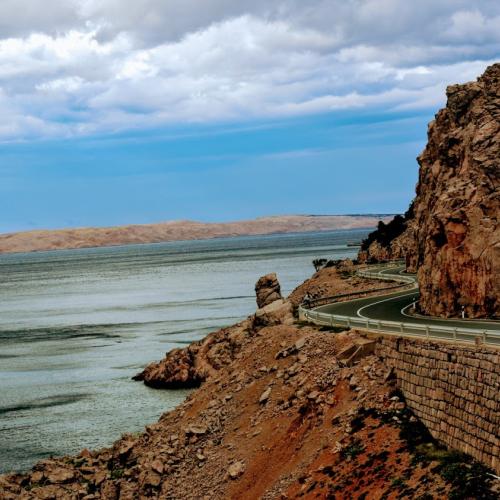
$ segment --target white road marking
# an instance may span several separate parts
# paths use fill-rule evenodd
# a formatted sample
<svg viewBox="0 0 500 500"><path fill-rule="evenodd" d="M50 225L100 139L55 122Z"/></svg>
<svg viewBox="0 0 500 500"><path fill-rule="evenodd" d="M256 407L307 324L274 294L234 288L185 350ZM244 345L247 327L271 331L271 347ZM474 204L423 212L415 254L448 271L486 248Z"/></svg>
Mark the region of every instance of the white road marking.
<svg viewBox="0 0 500 500"><path fill-rule="evenodd" d="M386 299L371 303L362 307L357 310L357 316L366 319L371 319L366 316L362 315L361 312L362 310L375 305L397 299L405 297L414 295L415 293L413 290L412 292L404 295L398 295L400 296L386 298Z"/></svg>
<svg viewBox="0 0 500 500"><path fill-rule="evenodd" d="M438 319L439 321L458 322L462 322L466 324L468 322L474 322L474 324L489 325L499 325L500 321L496 320L486 320L470 318L463 319L461 318L442 318L428 317L421 314L408 314L404 312L418 301L416 301L402 308L401 312L404 316L415 319L431 320Z"/></svg>
<svg viewBox="0 0 500 500"><path fill-rule="evenodd" d="M410 304L406 306L403 307L400 312L401 312L401 314L407 317L414 318L418 316L412 315L405 313L405 310L413 306L418 302L416 301L415 301Z"/></svg>

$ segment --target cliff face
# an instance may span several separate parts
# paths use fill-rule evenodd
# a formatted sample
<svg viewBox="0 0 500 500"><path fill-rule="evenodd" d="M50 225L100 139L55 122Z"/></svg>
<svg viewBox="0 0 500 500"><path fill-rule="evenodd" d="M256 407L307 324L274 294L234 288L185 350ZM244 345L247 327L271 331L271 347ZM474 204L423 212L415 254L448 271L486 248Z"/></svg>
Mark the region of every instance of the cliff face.
<svg viewBox="0 0 500 500"><path fill-rule="evenodd" d="M405 232L392 231L392 238L387 238L387 229L392 225L398 230L402 224L381 224L365 241L359 256L361 261L380 261L405 258L408 271L417 272L420 289L420 308L423 313L440 316L460 316L463 309L467 317L500 317L500 231L498 227L498 217L500 206L500 64L494 64L475 82L451 86L447 88L448 105L438 112L428 131L428 144L418 159L420 167L416 196L410 211L405 214Z"/></svg>
<svg viewBox="0 0 500 500"><path fill-rule="evenodd" d="M420 170L414 205L414 218L411 224L413 243L409 249L408 260L417 266L421 296L420 303L421 310L428 314L446 316L460 315L463 307L468 317L498 317L500 312L499 292L500 278L500 231L498 227L500 171L500 64L494 64L476 82L451 86L447 88L448 105L438 113L428 129L428 144L418 159Z"/></svg>

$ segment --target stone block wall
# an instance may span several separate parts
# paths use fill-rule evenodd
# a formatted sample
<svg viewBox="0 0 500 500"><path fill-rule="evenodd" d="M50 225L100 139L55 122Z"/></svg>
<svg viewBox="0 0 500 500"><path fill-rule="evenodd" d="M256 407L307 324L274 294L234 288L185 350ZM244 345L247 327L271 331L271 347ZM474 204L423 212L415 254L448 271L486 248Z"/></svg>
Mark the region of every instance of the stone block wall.
<svg viewBox="0 0 500 500"><path fill-rule="evenodd" d="M487 465L500 474L500 349L460 345L442 342L384 336L377 343L376 354L385 359L389 366L393 367L400 387L407 401L408 405L427 427L435 439L450 447L469 454Z"/></svg>

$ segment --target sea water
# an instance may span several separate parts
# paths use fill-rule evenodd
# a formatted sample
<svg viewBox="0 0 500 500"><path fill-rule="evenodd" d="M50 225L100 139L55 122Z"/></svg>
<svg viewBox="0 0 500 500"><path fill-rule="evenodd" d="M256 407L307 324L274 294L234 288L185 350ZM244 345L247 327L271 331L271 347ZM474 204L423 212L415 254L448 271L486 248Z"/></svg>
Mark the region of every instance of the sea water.
<svg viewBox="0 0 500 500"><path fill-rule="evenodd" d="M150 362L161 359L168 350L186 345L221 327L231 325L255 311L254 284L261 275L276 271L285 295L314 272L312 264L314 258L342 258L355 256L357 248L346 245L360 240L368 233L365 229L327 232L244 237L5 255L0 256L0 472L25 470L44 457L75 453L84 448L95 448L109 445L123 433L139 431L185 399L187 391L153 390L130 378Z"/></svg>

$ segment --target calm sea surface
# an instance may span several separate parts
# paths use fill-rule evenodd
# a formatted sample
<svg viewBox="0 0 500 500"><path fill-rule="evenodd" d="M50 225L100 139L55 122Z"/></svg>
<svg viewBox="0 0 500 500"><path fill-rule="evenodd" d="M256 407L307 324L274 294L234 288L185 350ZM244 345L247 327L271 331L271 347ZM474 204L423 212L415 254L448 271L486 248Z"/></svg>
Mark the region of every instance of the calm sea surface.
<svg viewBox="0 0 500 500"><path fill-rule="evenodd" d="M160 359L166 351L189 343L221 327L237 322L255 310L254 283L263 274L276 271L285 294L313 273L312 259L320 257L332 258L353 257L358 250L345 244L358 241L368 233L363 230L317 233L248 237L11 255L0 256L0 472L27 469L40 458L77 452L84 447L93 448L109 445L124 432L136 432L182 401L188 392L153 390L129 379L149 362Z"/></svg>

